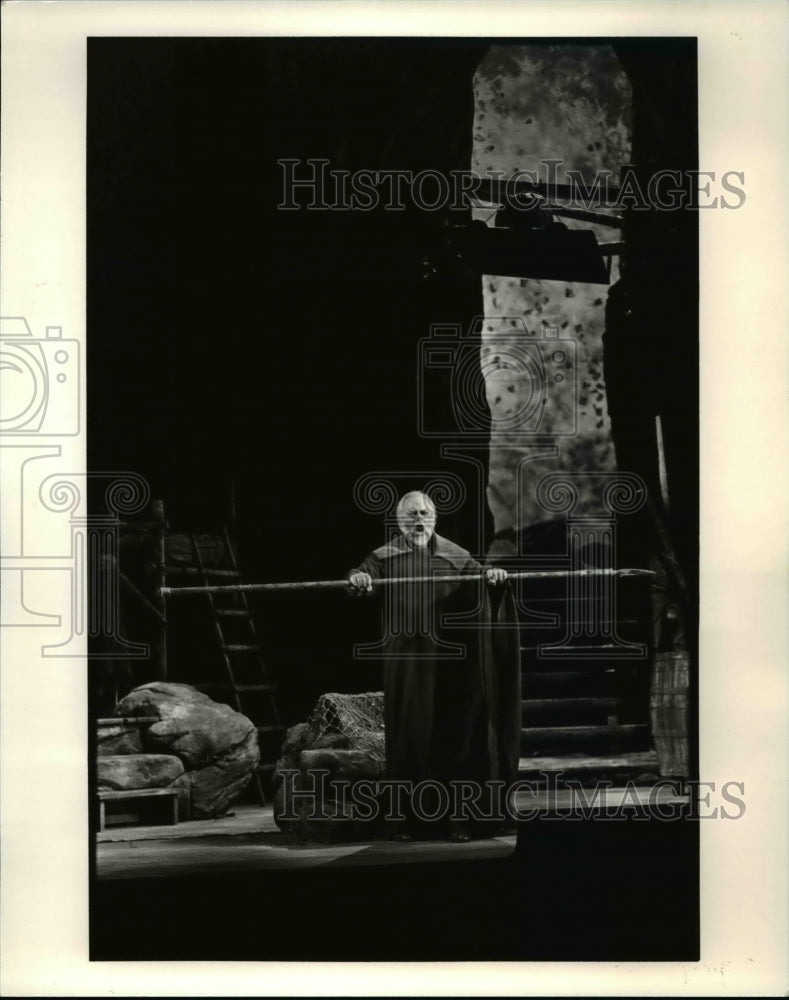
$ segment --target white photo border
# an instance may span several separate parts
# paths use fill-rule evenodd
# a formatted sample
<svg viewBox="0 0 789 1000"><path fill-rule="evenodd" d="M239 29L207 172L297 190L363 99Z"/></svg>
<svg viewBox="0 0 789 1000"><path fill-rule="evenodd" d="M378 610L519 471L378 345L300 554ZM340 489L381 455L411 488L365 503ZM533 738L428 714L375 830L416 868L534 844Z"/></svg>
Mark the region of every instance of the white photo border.
<svg viewBox="0 0 789 1000"><path fill-rule="evenodd" d="M2 992L8 996L333 995L784 995L788 989L787 796L789 765L786 574L787 568L787 371L789 204L785 191L789 172L789 7L780 0L554 2L298 2L33 2L5 3L2 49L2 315L25 316L36 337L54 323L85 349L85 161L86 41L89 36L400 35L555 37L698 36L700 168L745 173L746 202L739 210L701 212L701 587L700 772L702 780L744 782L747 813L738 821L701 823L701 961L697 963L414 963L378 964L264 963L205 962L88 962L88 809L85 776L87 708L84 662L42 659L35 629L2 630L2 647ZM84 433L56 440L64 472L85 471ZM4 503L3 552L13 552L19 529L13 502ZM2 485L7 498L21 466L4 458ZM45 573L41 586L53 589L53 606L62 609L62 586ZM84 365L80 396L61 405L76 406L84 429ZM24 511L35 527L36 504Z"/></svg>

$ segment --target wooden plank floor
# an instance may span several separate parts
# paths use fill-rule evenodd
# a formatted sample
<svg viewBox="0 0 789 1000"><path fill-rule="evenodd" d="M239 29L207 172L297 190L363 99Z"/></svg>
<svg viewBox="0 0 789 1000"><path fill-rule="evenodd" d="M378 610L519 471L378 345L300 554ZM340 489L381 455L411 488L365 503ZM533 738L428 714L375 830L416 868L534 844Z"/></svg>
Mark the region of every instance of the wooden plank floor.
<svg viewBox="0 0 789 1000"><path fill-rule="evenodd" d="M505 857L514 849L515 836L483 839L457 844L436 840L402 843L385 840L332 844L305 843L279 830L274 823L270 808L248 807L237 811L235 816L216 821L185 822L177 827L129 827L100 834L96 849L96 872L99 880L162 877L179 875L228 873L268 869L287 870L332 866L376 866L418 862L436 862Z"/></svg>
<svg viewBox="0 0 789 1000"><path fill-rule="evenodd" d="M259 833L280 833L279 828L274 820L272 806L264 807L244 804L233 806L227 815L215 819L193 820L180 823L176 826L160 825L119 826L109 827L104 831L97 834L97 842L102 843L157 840L189 839L220 836L230 836Z"/></svg>
<svg viewBox="0 0 789 1000"><path fill-rule="evenodd" d="M385 840L374 840L348 844L327 844L305 843L277 829L270 807L243 806L236 809L234 815L215 820L185 822L175 827L130 827L108 830L96 837L96 874L100 880L168 877L178 875L226 873L272 869L304 869L322 867L390 866L399 864L470 861L507 857L515 847L515 835L492 837L456 844L441 840L429 840L401 843ZM553 792L518 793L515 806L527 816L579 808L594 812L614 808L621 804L645 806L656 799L661 805L687 803L687 798L668 789L655 790L649 787L627 789L611 788L595 797L581 797L568 788Z"/></svg>

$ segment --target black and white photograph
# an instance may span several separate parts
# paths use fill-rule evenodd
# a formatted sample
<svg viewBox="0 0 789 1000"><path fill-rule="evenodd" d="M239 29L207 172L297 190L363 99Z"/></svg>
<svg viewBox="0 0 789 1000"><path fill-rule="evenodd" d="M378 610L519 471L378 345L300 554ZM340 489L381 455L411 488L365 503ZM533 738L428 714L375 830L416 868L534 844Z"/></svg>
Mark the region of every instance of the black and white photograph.
<svg viewBox="0 0 789 1000"><path fill-rule="evenodd" d="M145 922L149 958L208 956L214 942L238 959L692 959L698 955L698 844L688 780L696 776L698 453L697 64L695 39L91 38L88 42L87 172L88 470L102 504L103 469L132 469L149 505L118 519L118 554L104 554L109 574L118 568L120 616L94 638L90 704L96 723L95 957L133 958L139 884L176 878L167 896L185 903L208 872L279 902L226 943L163 907L161 937ZM308 910L331 898L331 918L315 938L281 924L281 903L295 892ZM549 849L557 905L521 906L540 884L530 860ZM652 885L650 916L631 892L633 870ZM721 177L719 197L742 198L742 177ZM375 898L385 900L392 931L379 928ZM565 894L582 876L586 888L569 906Z"/></svg>
<svg viewBox="0 0 789 1000"><path fill-rule="evenodd" d="M767 864L744 848L720 855L759 810L769 749L754 734L772 731L775 782L787 768L775 758L787 733L768 643L743 629L755 595L731 618L713 585L732 571L708 495L737 490L731 471L708 473L728 439L707 434L709 415L747 407L748 382L729 384L710 368L710 222L736 235L738 266L752 275L751 251L736 226L755 199L749 156L705 144L707 51L698 27L622 25L563 17L478 19L461 31L448 16L427 32L372 15L351 31L296 16L293 30L272 29L262 2L258 30L218 18L192 30L178 3L144 28L86 30L71 64L82 72L80 204L71 209L85 246L77 249L81 327L50 286L71 251L54 240L35 309L4 295L2 312L4 489L3 630L13 656L40 655L39 681L73 670L75 702L25 700L35 751L23 767L29 789L59 782L36 740L51 712L76 740L81 866L73 883L85 897L85 960L108 973L116 963L309 963L314 972L337 963L449 963L589 963L702 970L696 987L706 991L705 921L733 914L705 903L710 865ZM741 670L719 667L736 650L751 650L759 684L734 731ZM761 572L779 552L731 520ZM35 814L54 838L59 816L38 795ZM782 991L773 965L752 979L767 995ZM627 991L677 990L659 971ZM716 726L732 755L704 750ZM758 921L785 927L785 914L763 910ZM756 5L778 25L777 4ZM509 992L535 988L515 975Z"/></svg>

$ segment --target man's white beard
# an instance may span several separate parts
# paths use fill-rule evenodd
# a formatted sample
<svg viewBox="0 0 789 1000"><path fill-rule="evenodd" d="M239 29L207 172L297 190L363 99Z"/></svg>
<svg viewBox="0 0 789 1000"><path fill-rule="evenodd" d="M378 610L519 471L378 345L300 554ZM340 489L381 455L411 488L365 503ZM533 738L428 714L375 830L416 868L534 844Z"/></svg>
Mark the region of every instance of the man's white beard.
<svg viewBox="0 0 789 1000"><path fill-rule="evenodd" d="M406 540L414 547L423 548L427 546L433 533L431 529L425 527L423 531L413 530L406 533Z"/></svg>

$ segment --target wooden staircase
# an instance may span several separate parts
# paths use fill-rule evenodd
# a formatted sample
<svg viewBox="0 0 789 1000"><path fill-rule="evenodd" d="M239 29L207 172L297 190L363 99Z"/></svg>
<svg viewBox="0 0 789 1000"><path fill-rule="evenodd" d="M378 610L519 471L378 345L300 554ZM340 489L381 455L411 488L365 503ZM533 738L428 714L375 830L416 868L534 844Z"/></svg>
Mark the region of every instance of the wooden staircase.
<svg viewBox="0 0 789 1000"><path fill-rule="evenodd" d="M618 785L634 779L642 784L657 780L659 773L649 727L648 687L652 657L650 627L651 605L648 580L624 578L616 581L614 643L606 636L598 643L575 645L570 641L563 650L565 636L572 635L571 606L562 584L552 580L536 581L520 601L522 696L521 755L519 777L543 783L547 773L562 772L562 780L571 778L587 785L604 778Z"/></svg>

